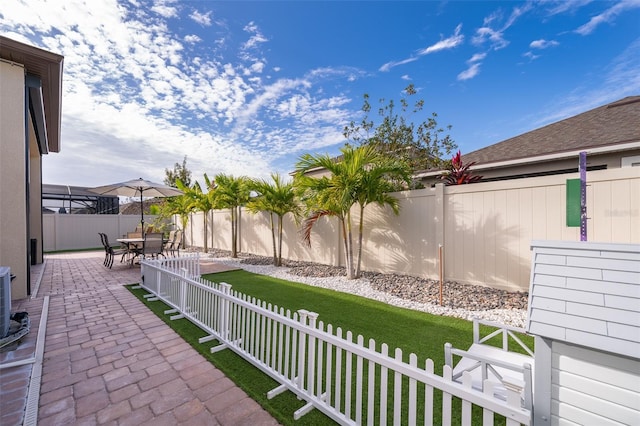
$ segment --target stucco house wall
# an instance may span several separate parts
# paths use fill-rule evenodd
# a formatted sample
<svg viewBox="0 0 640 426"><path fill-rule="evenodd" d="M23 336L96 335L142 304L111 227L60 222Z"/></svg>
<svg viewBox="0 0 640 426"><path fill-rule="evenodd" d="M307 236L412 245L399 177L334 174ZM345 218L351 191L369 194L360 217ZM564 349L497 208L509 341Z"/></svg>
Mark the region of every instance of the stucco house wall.
<svg viewBox="0 0 640 426"><path fill-rule="evenodd" d="M17 299L26 297L26 279L28 275L29 263L25 255L27 251L27 206L25 173L26 175L25 118L25 99L24 80L25 68L19 64L0 61L0 171L1 175L0 184L0 265L10 267L12 274L17 275L12 288L12 298Z"/></svg>
<svg viewBox="0 0 640 426"><path fill-rule="evenodd" d="M30 292L30 266L32 262L42 263L42 205L41 196L42 174L42 156L60 150L61 96L63 56L0 36L0 266L8 266L16 277L11 286L11 295L13 300L27 297ZM31 240L36 240L35 250L31 250Z"/></svg>

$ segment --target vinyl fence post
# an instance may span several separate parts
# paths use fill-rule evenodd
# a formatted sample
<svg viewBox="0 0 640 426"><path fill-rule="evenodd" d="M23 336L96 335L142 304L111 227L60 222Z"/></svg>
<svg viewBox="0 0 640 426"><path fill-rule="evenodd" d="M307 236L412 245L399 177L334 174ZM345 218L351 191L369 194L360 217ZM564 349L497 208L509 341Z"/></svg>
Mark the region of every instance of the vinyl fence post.
<svg viewBox="0 0 640 426"><path fill-rule="evenodd" d="M231 313L230 306L230 301L228 297L232 286L230 284L222 282L220 284L220 288L223 294L222 308L219 313L220 317L218 322L221 328L219 332L221 337L226 341L229 341L230 332L229 328L231 321L230 317Z"/></svg>
<svg viewBox="0 0 640 426"><path fill-rule="evenodd" d="M308 353L308 358L309 360L307 368L307 383L308 381L307 389L310 394L313 394L315 384L314 380L315 376L316 345L316 340L313 336L309 336ZM315 329L316 327L316 322L319 314L314 312L308 312L309 323L309 327Z"/></svg>
<svg viewBox="0 0 640 426"><path fill-rule="evenodd" d="M186 280L188 276L188 273L186 269L182 269L181 271L181 275L182 279L180 281L180 294L179 305L180 313L182 314L186 313Z"/></svg>
<svg viewBox="0 0 640 426"><path fill-rule="evenodd" d="M297 375L297 379L296 383L299 389L304 389L304 378L305 372L304 368L305 364L306 340L306 332L303 330L307 323L307 319L309 311L302 309L297 311L299 315L299 322L304 326L300 328L298 342L298 358Z"/></svg>

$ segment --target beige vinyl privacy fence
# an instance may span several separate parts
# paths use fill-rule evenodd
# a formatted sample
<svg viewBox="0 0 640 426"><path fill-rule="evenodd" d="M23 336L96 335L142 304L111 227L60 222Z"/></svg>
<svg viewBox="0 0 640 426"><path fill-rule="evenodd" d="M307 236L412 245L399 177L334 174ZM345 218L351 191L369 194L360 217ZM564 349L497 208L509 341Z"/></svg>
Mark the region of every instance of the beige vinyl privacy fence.
<svg viewBox="0 0 640 426"><path fill-rule="evenodd" d="M395 217L389 209L372 206L365 209L365 242L363 250L363 270L406 274L435 279L439 278L439 245L443 246L444 279L513 290L528 291L531 260L530 244L532 240L551 240L580 241L579 228L566 228L566 179L579 177L575 174L540 177L448 187L438 185L434 188L396 193L401 205L400 215ZM640 243L640 168L622 168L589 172L587 192L588 240L596 242L621 243ZM303 244L296 224L289 215L284 223L283 258L310 261L333 265L344 265L343 247L337 221L329 218L323 219L313 228L311 248ZM251 214L244 209L241 214L240 235L241 252L267 256L273 255L269 219L266 213ZM208 247L231 250L231 233L229 211L209 212ZM185 233L187 245L204 247L203 212L192 215Z"/></svg>
<svg viewBox="0 0 640 426"><path fill-rule="evenodd" d="M99 232L106 233L111 244L116 244L116 238L120 238L128 232L134 231L136 226L140 224L140 215L99 215L77 214L55 214L43 214L43 248L44 252L96 248L102 248ZM145 223L149 224L153 222L156 216L145 216Z"/></svg>

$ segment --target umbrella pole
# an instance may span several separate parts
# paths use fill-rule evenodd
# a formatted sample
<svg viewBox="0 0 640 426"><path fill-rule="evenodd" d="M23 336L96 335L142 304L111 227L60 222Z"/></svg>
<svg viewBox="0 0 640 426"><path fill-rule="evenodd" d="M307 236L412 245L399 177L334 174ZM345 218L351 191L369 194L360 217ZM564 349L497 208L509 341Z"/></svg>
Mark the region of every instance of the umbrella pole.
<svg viewBox="0 0 640 426"><path fill-rule="evenodd" d="M143 196L142 198L143 191L141 187L140 189L140 196L141 216L141 226L143 238L145 233L144 222L144 209Z"/></svg>

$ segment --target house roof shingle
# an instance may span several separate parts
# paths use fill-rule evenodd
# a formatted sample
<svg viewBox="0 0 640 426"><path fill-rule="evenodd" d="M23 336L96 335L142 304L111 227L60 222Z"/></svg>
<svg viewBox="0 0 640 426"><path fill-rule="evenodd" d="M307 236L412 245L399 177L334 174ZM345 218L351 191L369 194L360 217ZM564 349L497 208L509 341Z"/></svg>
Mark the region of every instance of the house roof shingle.
<svg viewBox="0 0 640 426"><path fill-rule="evenodd" d="M631 96L548 125L543 127L463 155L464 163L474 162L482 164L513 160L579 150L587 150L600 147L640 141L640 96Z"/></svg>

